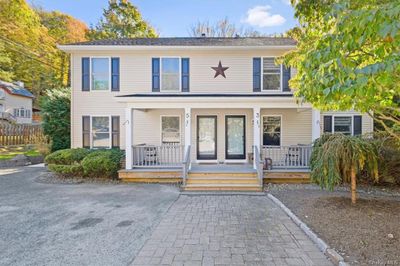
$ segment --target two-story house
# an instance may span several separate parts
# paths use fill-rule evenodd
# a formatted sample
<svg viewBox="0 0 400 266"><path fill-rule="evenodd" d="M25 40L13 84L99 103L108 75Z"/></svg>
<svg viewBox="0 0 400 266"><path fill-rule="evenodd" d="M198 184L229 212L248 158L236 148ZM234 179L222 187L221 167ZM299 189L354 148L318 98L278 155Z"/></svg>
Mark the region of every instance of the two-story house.
<svg viewBox="0 0 400 266"><path fill-rule="evenodd" d="M25 88L22 82L11 83L0 80L0 122L2 121L20 124L32 124L32 107L34 96L30 91Z"/></svg>
<svg viewBox="0 0 400 266"><path fill-rule="evenodd" d="M268 168L263 172L282 174L308 172L312 141L319 137L322 132L338 132L355 135L373 131L373 122L368 116L354 112L329 112L321 113L309 104L297 102L288 83L295 70L275 63L275 58L296 47L296 42L288 38L263 37L257 38L160 38L152 39L142 38L92 41L59 46L71 55L72 106L71 147L105 148L119 147L126 151L126 169L119 172L122 179L134 181L175 181L183 179L186 189L241 189L257 190L268 175L263 173L261 161Z"/></svg>

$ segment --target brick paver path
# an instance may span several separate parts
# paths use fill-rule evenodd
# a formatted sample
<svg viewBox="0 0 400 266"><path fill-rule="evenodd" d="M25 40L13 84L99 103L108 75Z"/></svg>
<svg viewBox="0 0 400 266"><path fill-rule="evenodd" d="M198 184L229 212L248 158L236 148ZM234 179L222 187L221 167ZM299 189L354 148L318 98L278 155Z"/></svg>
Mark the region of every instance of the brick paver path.
<svg viewBox="0 0 400 266"><path fill-rule="evenodd" d="M332 265L311 241L290 219L282 210L266 197L262 196L186 196L182 195L171 207L156 228L151 237L144 245L132 264L136 265L232 265L236 264L243 265L316 265L320 266L327 265Z"/></svg>

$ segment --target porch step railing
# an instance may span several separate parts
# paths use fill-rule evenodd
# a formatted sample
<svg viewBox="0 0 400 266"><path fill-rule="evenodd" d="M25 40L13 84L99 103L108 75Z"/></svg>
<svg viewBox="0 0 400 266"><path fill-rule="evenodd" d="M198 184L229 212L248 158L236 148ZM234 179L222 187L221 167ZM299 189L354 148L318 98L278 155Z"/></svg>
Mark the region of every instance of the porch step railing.
<svg viewBox="0 0 400 266"><path fill-rule="evenodd" d="M187 179L188 173L190 169L191 160L190 159L191 147L189 144L186 149L184 154L183 165L182 171L183 185L184 186L186 185L186 181Z"/></svg>
<svg viewBox="0 0 400 266"><path fill-rule="evenodd" d="M169 144L167 145L158 145L160 146L152 145L137 145L133 146L133 167L182 167L184 145L175 145Z"/></svg>
<svg viewBox="0 0 400 266"><path fill-rule="evenodd" d="M309 168L310 164L310 158L312 149L312 145L294 145L290 146L282 146L278 147L274 146L262 146L262 154L263 160L267 161L267 167L267 168L278 169ZM268 164L272 163L272 165L268 165Z"/></svg>

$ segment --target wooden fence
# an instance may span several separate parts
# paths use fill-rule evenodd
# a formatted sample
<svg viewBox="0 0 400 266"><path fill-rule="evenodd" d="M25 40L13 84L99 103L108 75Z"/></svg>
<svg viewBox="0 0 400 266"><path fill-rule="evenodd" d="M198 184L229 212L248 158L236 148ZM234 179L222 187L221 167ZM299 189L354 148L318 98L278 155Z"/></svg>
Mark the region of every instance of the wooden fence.
<svg viewBox="0 0 400 266"><path fill-rule="evenodd" d="M0 146L24 145L29 144L35 144L46 143L47 139L44 135L41 125L26 125L4 124L0 124Z"/></svg>

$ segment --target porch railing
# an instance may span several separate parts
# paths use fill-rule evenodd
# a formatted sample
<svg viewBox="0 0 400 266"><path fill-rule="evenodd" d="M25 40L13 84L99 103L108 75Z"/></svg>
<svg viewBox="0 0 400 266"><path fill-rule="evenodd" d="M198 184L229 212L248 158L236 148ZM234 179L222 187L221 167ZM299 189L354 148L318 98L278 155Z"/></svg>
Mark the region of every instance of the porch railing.
<svg viewBox="0 0 400 266"><path fill-rule="evenodd" d="M183 161L182 176L183 180L183 184L184 186L186 185L186 181L190 167L191 162L190 157L191 147L190 145L186 148Z"/></svg>
<svg viewBox="0 0 400 266"><path fill-rule="evenodd" d="M133 167L181 167L183 159L183 145L175 145L169 144L167 145L162 145L158 146L154 145L137 145L133 146Z"/></svg>
<svg viewBox="0 0 400 266"><path fill-rule="evenodd" d="M272 160L272 169L280 169L303 168L309 168L311 152L313 147L310 145L293 145L291 146L282 146L278 147L274 146L262 146L262 154L263 160L268 159Z"/></svg>

